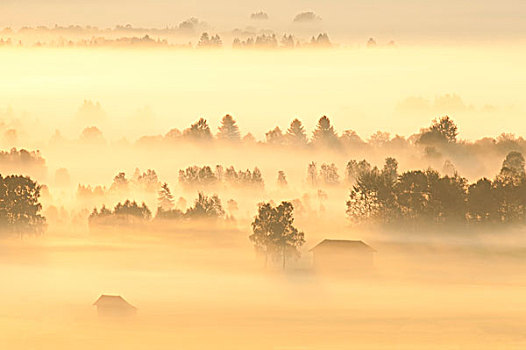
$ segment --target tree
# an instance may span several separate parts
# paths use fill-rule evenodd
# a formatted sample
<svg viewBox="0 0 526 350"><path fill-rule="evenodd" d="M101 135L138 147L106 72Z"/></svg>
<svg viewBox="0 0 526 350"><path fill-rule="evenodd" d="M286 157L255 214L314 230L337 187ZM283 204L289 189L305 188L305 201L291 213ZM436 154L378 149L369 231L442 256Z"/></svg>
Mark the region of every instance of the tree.
<svg viewBox="0 0 526 350"><path fill-rule="evenodd" d="M349 184L354 184L356 181L363 173L368 172L371 170L371 166L365 159L359 162L355 160L351 160L347 163L346 168L346 179Z"/></svg>
<svg viewBox="0 0 526 350"><path fill-rule="evenodd" d="M511 151L513 152L509 152L503 162L500 174L504 176L508 175L512 177L519 178L526 176L525 169L525 160L522 154L516 151Z"/></svg>
<svg viewBox="0 0 526 350"><path fill-rule="evenodd" d="M501 222L522 222L526 217L526 176L524 168L525 162L524 158L520 152L513 151L508 153L504 161L500 172L493 182L493 188L496 200L498 204L498 215Z"/></svg>
<svg viewBox="0 0 526 350"><path fill-rule="evenodd" d="M499 205L493 185L491 180L485 178L481 178L476 183L469 185L467 193L467 209L469 221L478 222L483 222L498 221L498 211Z"/></svg>
<svg viewBox="0 0 526 350"><path fill-rule="evenodd" d="M347 202L347 214L353 222L376 221L387 223L395 220L398 216L398 206L396 200L394 188L397 178L397 161L393 158L387 158L381 172L377 167L371 168L369 164L365 161L358 163L354 162L358 169L358 164L362 164L362 169L355 171L358 175Z"/></svg>
<svg viewBox="0 0 526 350"><path fill-rule="evenodd" d="M208 141L212 140L212 134L206 120L204 118L200 118L197 122L191 125L190 128L183 130L183 136L196 141Z"/></svg>
<svg viewBox="0 0 526 350"><path fill-rule="evenodd" d="M456 125L453 120L448 117L450 116L444 116L438 120L436 119L434 120L430 130L443 136L445 140L449 143L456 143L456 138L458 134L458 129Z"/></svg>
<svg viewBox="0 0 526 350"><path fill-rule="evenodd" d="M141 174L139 174L136 178L136 183L144 190L148 192L155 192L158 188L160 184L158 177L155 171L156 170L149 169Z"/></svg>
<svg viewBox="0 0 526 350"><path fill-rule="evenodd" d="M221 126L219 127L219 131L217 135L218 139L228 141L233 141L237 142L240 141L240 134L238 126L237 127L236 122L231 115L227 114L223 118L221 122Z"/></svg>
<svg viewBox="0 0 526 350"><path fill-rule="evenodd" d="M278 171L278 175L277 182L278 186L282 187L286 187L288 183L286 177L285 172L283 171Z"/></svg>
<svg viewBox="0 0 526 350"><path fill-rule="evenodd" d="M42 206L39 201L40 193L42 187L30 178L19 175L11 175L4 178L0 175L0 231L19 233L21 235L24 233L41 233L45 227L45 219L40 213Z"/></svg>
<svg viewBox="0 0 526 350"><path fill-rule="evenodd" d="M413 171L407 172L401 175L395 187L397 197L397 201L403 217L411 222L415 223L422 220L430 221L436 223L456 223L463 222L466 218L466 186L467 180L457 175L440 177L439 173L433 170L425 171Z"/></svg>
<svg viewBox="0 0 526 350"><path fill-rule="evenodd" d="M148 222L151 218L151 212L144 202L139 206L136 201L127 200L123 203L119 202L114 208L113 211L108 209L103 206L100 211L100 212L95 208L88 219L90 225L107 225L134 224L138 222Z"/></svg>
<svg viewBox="0 0 526 350"><path fill-rule="evenodd" d="M346 213L351 221L358 223L369 221L375 221L380 214L380 205L376 191L372 190L368 190L359 186L355 186L350 193L349 199L346 203L347 208Z"/></svg>
<svg viewBox="0 0 526 350"><path fill-rule="evenodd" d="M252 173L251 184L259 187L263 187L264 186L264 182L262 176L262 174L259 168L257 167L255 167Z"/></svg>
<svg viewBox="0 0 526 350"><path fill-rule="evenodd" d="M390 143L391 137L389 133L387 132L377 131L377 132L370 136L368 142L372 146L380 148L380 147L384 147Z"/></svg>
<svg viewBox="0 0 526 350"><path fill-rule="evenodd" d="M338 170L335 164L334 163L330 164L325 164L325 163L321 165L320 173L320 177L325 185L338 185L339 183L339 179Z"/></svg>
<svg viewBox="0 0 526 350"><path fill-rule="evenodd" d="M221 201L217 195L214 195L210 197L205 195L201 192L198 192L198 198L194 201L194 206L190 208L186 211L185 216L191 219L216 219L224 216L225 212L222 207Z"/></svg>
<svg viewBox="0 0 526 350"><path fill-rule="evenodd" d="M323 116L319 121L317 127L314 132L312 141L314 145L318 145L330 147L334 147L338 145L339 140L337 135L333 127L330 122L329 117Z"/></svg>
<svg viewBox="0 0 526 350"><path fill-rule="evenodd" d="M317 186L318 184L318 179L317 166L315 162L311 162L308 166L307 173L307 183L311 186Z"/></svg>
<svg viewBox="0 0 526 350"><path fill-rule="evenodd" d="M144 201L140 207L136 201L127 200L123 203L119 203L115 206L113 214L117 216L121 215L127 217L133 217L137 218L141 220L149 220L151 217L151 212L145 204Z"/></svg>
<svg viewBox="0 0 526 350"><path fill-rule="evenodd" d="M285 139L284 135L279 127L276 127L265 134L267 143L277 145L281 145L284 143Z"/></svg>
<svg viewBox="0 0 526 350"><path fill-rule="evenodd" d="M448 117L450 116L445 116L441 118L433 120L431 127L422 131L418 140L418 142L427 145L449 143L451 144L456 143L456 138L458 134L458 129L456 125L453 120Z"/></svg>
<svg viewBox="0 0 526 350"><path fill-rule="evenodd" d="M112 184L110 188L111 191L123 192L127 192L128 191L129 181L126 177L126 175L124 172L120 172L115 176Z"/></svg>
<svg viewBox="0 0 526 350"><path fill-rule="evenodd" d="M438 172L433 172L427 171L430 191L429 211L435 223L461 223L466 220L467 180L457 175L440 177Z"/></svg>
<svg viewBox="0 0 526 350"><path fill-rule="evenodd" d="M419 170L417 171L411 171L403 173L396 184L395 189L397 197L397 202L399 206L402 217L411 222L416 222L416 220L421 218L425 213L429 196L427 176L425 172Z"/></svg>
<svg viewBox="0 0 526 350"><path fill-rule="evenodd" d="M158 201L158 208L163 210L166 211L173 209L174 205L174 200L170 190L167 183L166 182L161 185L161 188L158 194L159 194Z"/></svg>
<svg viewBox="0 0 526 350"><path fill-rule="evenodd" d="M393 185L396 181L398 177L398 162L395 158L389 157L385 159L385 163L382 171L385 175L389 181L391 181Z"/></svg>
<svg viewBox="0 0 526 350"><path fill-rule="evenodd" d="M279 206L275 207L270 203L261 203L258 207L258 213L252 223L253 234L248 237L254 244L256 249L265 254L265 266L267 263L269 255L275 260L281 258L283 270L285 269L287 257L293 255L299 255L299 249L305 242L304 233L299 231L293 224L294 223L293 212L294 208L291 202L282 202Z"/></svg>
<svg viewBox="0 0 526 350"><path fill-rule="evenodd" d="M306 133L301 121L299 119L295 119L291 122L290 126L287 131L286 136L288 143L292 145L297 145L301 146L306 145L308 141L307 138Z"/></svg>
<svg viewBox="0 0 526 350"><path fill-rule="evenodd" d="M197 45L197 46L203 48L217 48L222 46L222 42L221 39L218 34L211 36L207 33L203 32Z"/></svg>
<svg viewBox="0 0 526 350"><path fill-rule="evenodd" d="M179 170L179 181L183 186L188 187L204 187L211 186L217 183L218 180L215 174L212 170L210 166L205 166L201 167L197 166L192 166L183 170Z"/></svg>

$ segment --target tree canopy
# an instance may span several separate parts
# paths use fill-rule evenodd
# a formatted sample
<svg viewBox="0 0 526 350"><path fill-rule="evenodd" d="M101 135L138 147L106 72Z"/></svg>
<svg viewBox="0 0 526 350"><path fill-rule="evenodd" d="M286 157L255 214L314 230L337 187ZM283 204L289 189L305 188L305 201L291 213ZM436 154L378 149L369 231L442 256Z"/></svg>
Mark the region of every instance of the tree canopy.
<svg viewBox="0 0 526 350"><path fill-rule="evenodd" d="M0 231L22 234L25 233L41 233L45 227L45 219L40 213L42 206L39 200L42 187L30 178L19 175L11 175L6 177L0 176Z"/></svg>
<svg viewBox="0 0 526 350"><path fill-rule="evenodd" d="M299 249L305 242L304 233L300 231L294 226L293 207L292 203L288 202L283 202L276 207L269 203L261 203L258 207L258 212L252 223L253 234L248 237L254 244L256 249L265 255L265 262L270 257L278 261L281 257L283 269L285 268L287 256L299 255Z"/></svg>

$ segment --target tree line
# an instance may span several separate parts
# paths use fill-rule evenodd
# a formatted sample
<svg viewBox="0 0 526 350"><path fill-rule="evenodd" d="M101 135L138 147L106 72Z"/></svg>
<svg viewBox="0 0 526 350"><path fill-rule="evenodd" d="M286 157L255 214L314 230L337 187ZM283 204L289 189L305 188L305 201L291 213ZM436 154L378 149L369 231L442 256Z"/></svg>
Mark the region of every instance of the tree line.
<svg viewBox="0 0 526 350"><path fill-rule="evenodd" d="M453 175L443 175L432 169L407 171L399 174L396 160L388 157L383 168L364 166L359 166L357 162L352 163L352 171L356 177L356 181L350 192L349 199L346 204L348 218L356 223L376 223L406 227L419 228L421 224L469 224L473 225L488 224L513 224L526 222L526 178L524 157L520 152L512 151L504 159L500 172L492 179L482 178L470 184L467 180L455 172Z"/></svg>
<svg viewBox="0 0 526 350"><path fill-rule="evenodd" d="M152 212L144 202L140 205L135 201L127 200L123 202L119 202L113 209L109 209L102 205L100 210L95 207L88 219L89 224L93 226L108 225L126 225L150 222L152 219L157 221L162 220L210 220L227 219L226 214L220 199L217 195L208 196L201 192L198 193L198 196L191 207L187 208L186 211L175 207L174 198L167 184L163 183L158 193L158 207L155 217L152 217Z"/></svg>
<svg viewBox="0 0 526 350"><path fill-rule="evenodd" d="M222 119L216 135L214 135L206 119L201 118L182 131L176 128L172 129L163 136L144 136L138 140L138 144L153 144L163 142L189 141L206 144L213 141L217 141L235 144L241 142L249 144L259 143L276 146L297 147L323 147L338 150L346 150L350 149L367 151L371 149L400 149L417 146L423 149L426 156L435 157L461 150L465 153L475 153L482 148L489 149L491 148L504 154L513 150L521 151L526 149L526 140L511 134L504 133L495 138L486 138L470 142L458 139L458 128L455 122L448 116L434 119L429 127L423 128L418 132L408 137L397 135L393 136L387 132L378 131L365 140L360 137L354 130L345 130L338 133L328 116L322 116L318 121L315 128L309 136L301 120L294 118L286 130L277 126L266 132L264 140L258 141L250 132L242 136L236 120L231 115L227 114Z"/></svg>
<svg viewBox="0 0 526 350"><path fill-rule="evenodd" d="M233 166L225 168L218 164L213 171L210 166L194 166L188 167L184 170L179 170L179 183L188 188L213 186L222 183L233 186L263 188L264 184L263 178L261 172L257 166L251 171L248 169L244 171L240 170L237 172Z"/></svg>
<svg viewBox="0 0 526 350"><path fill-rule="evenodd" d="M265 264L279 262L285 269L287 258L300 257L300 249L305 242L304 233L294 226L294 205L290 202L285 201L276 206L272 202L259 204L257 213L251 225L253 234L249 235L249 239L254 245L256 252L264 256ZM184 212L179 209L174 208L174 198L167 184L163 183L159 192L157 212L153 221L212 220L225 219L225 213L220 199L217 195L207 196L200 191L193 205ZM152 213L145 203L139 204L134 201L127 200L117 204L112 211L103 206L99 211L96 207L88 218L90 226L121 225L126 225L152 222Z"/></svg>

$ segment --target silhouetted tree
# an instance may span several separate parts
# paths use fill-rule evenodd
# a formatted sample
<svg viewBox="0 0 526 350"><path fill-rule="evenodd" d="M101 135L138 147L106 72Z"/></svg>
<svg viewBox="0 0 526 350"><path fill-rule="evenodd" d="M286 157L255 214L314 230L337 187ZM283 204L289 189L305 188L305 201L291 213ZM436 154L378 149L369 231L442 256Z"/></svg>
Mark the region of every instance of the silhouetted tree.
<svg viewBox="0 0 526 350"><path fill-rule="evenodd" d="M207 33L203 32L197 45L197 46L201 48L218 48L222 46L222 42L218 34L211 36Z"/></svg>
<svg viewBox="0 0 526 350"><path fill-rule="evenodd" d="M123 192L127 192L129 188L129 181L126 177L126 175L124 172L120 172L115 176L112 184L110 188L111 191Z"/></svg>
<svg viewBox="0 0 526 350"><path fill-rule="evenodd" d="M524 158L520 152L513 151L508 153L504 161L500 172L493 183L493 189L498 205L498 215L501 222L510 223L523 222L526 218L526 176L524 168Z"/></svg>
<svg viewBox="0 0 526 350"><path fill-rule="evenodd" d="M477 222L486 222L501 221L498 213L499 205L492 182L486 178L478 180L476 183L469 185L467 193L467 210L470 221Z"/></svg>
<svg viewBox="0 0 526 350"><path fill-rule="evenodd" d="M325 164L325 163L321 165L319 177L320 177L325 185L338 185L339 183L339 177L337 168L335 164L334 163L330 164Z"/></svg>
<svg viewBox="0 0 526 350"><path fill-rule="evenodd" d="M179 170L179 181L183 186L188 187L203 187L210 186L215 184L219 181L216 176L210 167L211 166L205 166L201 167L197 166L192 166L183 170Z"/></svg>
<svg viewBox="0 0 526 350"><path fill-rule="evenodd" d="M449 116L444 116L438 120L434 120L430 130L440 134L450 143L456 143L456 138L458 134L458 129L456 125L453 121Z"/></svg>
<svg viewBox="0 0 526 350"><path fill-rule="evenodd" d="M277 145L281 145L285 142L285 138L280 128L278 127L277 127L272 130L269 131L265 134L267 143Z"/></svg>
<svg viewBox="0 0 526 350"><path fill-rule="evenodd" d="M307 144L308 141L307 138L305 130L300 120L298 119L294 119L291 123L289 128L287 131L286 137L289 144L302 146Z"/></svg>
<svg viewBox="0 0 526 350"><path fill-rule="evenodd" d="M252 224L253 234L248 237L254 244L256 249L265 254L265 264L267 264L267 260L269 256L275 259L282 258L282 266L285 270L287 256L299 255L299 249L305 242L304 237L304 233L299 231L293 224L294 222L293 212L294 208L290 202L282 202L279 206L275 207L269 203L261 203L258 207L258 213Z"/></svg>
<svg viewBox="0 0 526 350"><path fill-rule="evenodd" d="M324 115L319 121L317 127L314 132L312 142L316 145L326 146L330 147L334 147L338 145L339 141L338 137L334 130L333 126L331 126L330 120Z"/></svg>
<svg viewBox="0 0 526 350"><path fill-rule="evenodd" d="M238 186L254 186L260 188L264 186L264 183L261 172L256 166L252 172L248 169L245 171L236 171L234 167L231 166L225 170L224 175L224 179L228 184Z"/></svg>
<svg viewBox="0 0 526 350"><path fill-rule="evenodd" d="M142 174L139 173L135 181L138 186L143 190L150 192L154 192L159 188L160 184L157 174L156 174L155 170L149 169L147 171L142 173Z"/></svg>
<svg viewBox="0 0 526 350"><path fill-rule="evenodd" d="M42 208L39 199L42 187L30 178L19 175L12 175L5 177L0 176L0 231L22 234L25 233L41 233L45 227L45 218L39 214Z"/></svg>
<svg viewBox="0 0 526 350"><path fill-rule="evenodd" d="M513 151L508 153L505 159L504 159L500 173L503 176L510 176L516 178L520 178L526 176L525 169L525 160L522 154L516 151Z"/></svg>
<svg viewBox="0 0 526 350"><path fill-rule="evenodd" d="M316 47L331 47L332 45L327 33L321 33L316 37L313 36L311 39L311 45L312 45Z"/></svg>
<svg viewBox="0 0 526 350"><path fill-rule="evenodd" d="M123 203L119 202L112 211L103 206L100 212L95 208L88 219L90 225L109 225L130 224L134 224L138 222L148 222L151 218L151 212L144 202L140 206L134 201L127 200Z"/></svg>
<svg viewBox="0 0 526 350"><path fill-rule="evenodd" d="M118 203L115 207L113 213L114 215L119 216L119 215L133 217L138 218L144 220L149 220L151 217L151 212L145 204L144 201L140 207L135 201L131 202L130 200L127 200L123 203Z"/></svg>
<svg viewBox="0 0 526 350"><path fill-rule="evenodd" d="M201 117L196 123L192 124L190 128L183 131L183 136L190 139L197 141L208 141L212 140L212 134L206 120Z"/></svg>
<svg viewBox="0 0 526 350"><path fill-rule="evenodd" d="M398 207L395 194L395 186L397 178L397 161L393 158L387 158L382 171L376 167L372 168L365 160L359 163L355 161L350 161L351 168L355 168L354 172L357 176L355 183L351 191L349 200L347 203L347 213L350 219L355 222L362 222L368 220L385 223L396 220L398 216ZM358 165L361 164L361 169Z"/></svg>
<svg viewBox="0 0 526 350"><path fill-rule="evenodd" d="M385 159L385 163L383 169L383 173L387 178L387 180L392 182L393 186L396 181L398 177L398 162L395 158L389 157Z"/></svg>
<svg viewBox="0 0 526 350"><path fill-rule="evenodd" d="M192 219L216 219L224 217L225 213L221 205L221 201L217 195L214 195L210 197L205 195L201 192L198 192L198 198L194 201L194 206L188 209L185 214L186 217Z"/></svg>
<svg viewBox="0 0 526 350"><path fill-rule="evenodd" d="M233 117L227 114L223 118L221 122L221 126L219 127L219 131L217 135L218 139L222 140L231 141L240 141L240 134L239 129Z"/></svg>
<svg viewBox="0 0 526 350"><path fill-rule="evenodd" d="M174 205L174 200L168 185L167 183L163 183L160 190L158 194L158 208L159 208L165 211L173 209Z"/></svg>
<svg viewBox="0 0 526 350"><path fill-rule="evenodd" d="M371 170L371 165L365 160L363 160L359 162L355 160L351 160L347 163L346 168L346 179L349 184L354 184L356 181L363 173L368 172Z"/></svg>
<svg viewBox="0 0 526 350"><path fill-rule="evenodd" d="M434 119L430 128L426 130L423 130L418 141L423 144L432 145L432 144L449 143L456 143L456 138L458 133L458 129L456 125L453 121L449 116L445 116L439 119Z"/></svg>

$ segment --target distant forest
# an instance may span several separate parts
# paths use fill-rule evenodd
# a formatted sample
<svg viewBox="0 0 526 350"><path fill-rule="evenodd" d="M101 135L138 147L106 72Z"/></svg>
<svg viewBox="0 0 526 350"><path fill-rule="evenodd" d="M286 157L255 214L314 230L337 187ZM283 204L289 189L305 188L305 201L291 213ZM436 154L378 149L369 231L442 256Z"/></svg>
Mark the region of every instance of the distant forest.
<svg viewBox="0 0 526 350"><path fill-rule="evenodd" d="M388 132L378 131L365 140L358 135L354 130L348 130L338 133L328 117L324 116L320 118L310 137L301 121L297 118L292 121L287 129L283 130L278 126L265 133L265 139L258 141L250 132L242 136L235 119L230 115L225 115L222 119L217 133L214 136L206 119L201 118L184 130L172 129L164 135L146 136L139 138L136 143L144 146L166 145L179 142L191 142L209 145L210 142L220 142L230 144L235 144L241 142L245 144L258 144L279 147L333 150L340 152L346 152L350 150L358 150L365 151L382 150L392 152L398 150L406 150L417 147L423 151L425 156L431 159L439 159L443 156L454 155L467 157L476 155L492 153L502 157L511 151L526 152L526 140L511 133L504 133L495 138L487 137L474 141L462 140L458 138L458 127L450 117L446 116L433 120L430 126L423 128L417 133L407 137L399 135L392 135ZM102 132L94 127L93 131L93 139L102 137ZM452 166L445 163L446 168Z"/></svg>
<svg viewBox="0 0 526 350"><path fill-rule="evenodd" d="M300 120L294 119L284 133L278 126L266 133L265 141L258 142L249 134L242 137L236 121L231 115L225 115L215 136L203 117L183 131L174 129L163 136L148 137L138 140L137 146L168 145L172 143L189 142L208 147L218 144L235 146L241 144L275 148L333 151L343 155L354 149L361 149L363 154L379 149L388 154L397 149L422 151L424 156L431 159L446 159L441 169L425 168L400 172L396 157L387 157L383 166L376 166L365 159L350 159L342 166L329 162L311 162L305 165L303 187L317 191L319 200L328 199L324 189L332 188L349 192L347 200L341 203L342 212L353 225L383 225L417 230L425 225L469 225L526 224L526 174L523 153L526 143L524 139L510 134L503 134L495 139L487 138L471 142L458 139L458 128L452 119L446 116L432 121L431 125L408 138L400 136L391 137L388 133L378 132L365 141L352 131L337 133L328 117L322 116L310 138ZM136 193L158 194L157 211L130 200L121 201L114 209L101 208L92 212L89 220L91 224L123 224L133 217L133 222L147 222L153 218L157 220L190 220L205 218L234 220L233 215L239 204L230 198L225 209L218 195L207 195L221 189L241 189L245 194L256 193L251 191L265 191L267 186L284 189L289 186L286 172L280 169L272 179L264 179L260 168L238 169L227 164L191 165L178 171L179 188L199 194L193 206L187 207L184 199L175 200L167 183L162 182L153 168L142 172L137 168L130 178L123 172L118 173L109 187L78 184L76 199L86 203L103 203L109 194L112 198L133 198ZM11 203L17 203L32 190L31 205L24 209L15 206L4 209L6 227L30 227L17 224L18 219L40 224L46 221L40 214L40 194L49 196L49 187L39 185L29 178L7 176L3 179L16 182L15 189L4 193ZM465 159L481 154L486 156L502 154L500 171L492 177L469 180L462 176L447 157L456 156ZM39 152L13 149L8 152L0 152L0 163L4 173L14 173L13 169L45 169L45 161ZM81 141L92 145L105 140L98 128L92 127L84 131ZM290 204L301 213L303 204L301 199L291 199ZM68 169L58 169L56 176L61 179L69 179ZM17 210L29 215L30 219L24 219Z"/></svg>
<svg viewBox="0 0 526 350"><path fill-rule="evenodd" d="M201 48L219 48L225 46L236 48L257 48L272 49L285 48L289 49L305 47L326 48L333 46L327 33L319 33L309 38L301 38L289 33L283 33L279 34L268 30L241 30L237 29L220 35L212 32L207 24L195 18L190 18L173 27L160 28L136 28L129 25L103 29L91 26L23 27L17 30L6 28L0 30L0 47L144 47ZM231 45L229 45L222 40L221 36L232 38Z"/></svg>

